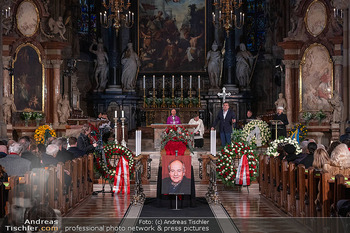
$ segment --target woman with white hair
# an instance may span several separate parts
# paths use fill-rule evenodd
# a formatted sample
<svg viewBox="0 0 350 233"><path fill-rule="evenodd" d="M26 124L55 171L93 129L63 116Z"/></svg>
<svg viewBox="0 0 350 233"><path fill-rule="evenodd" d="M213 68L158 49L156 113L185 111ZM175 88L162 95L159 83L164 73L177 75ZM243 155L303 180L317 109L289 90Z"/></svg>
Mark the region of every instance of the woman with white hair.
<svg viewBox="0 0 350 233"><path fill-rule="evenodd" d="M52 165L56 166L59 161L56 159L57 153L58 155L59 148L58 146L54 144L49 144L46 149L46 153L42 155L42 163L44 167L48 167L48 166Z"/></svg>
<svg viewBox="0 0 350 233"><path fill-rule="evenodd" d="M341 143L334 149L331 155L331 164L342 168L350 168L350 152L347 145L343 143Z"/></svg>

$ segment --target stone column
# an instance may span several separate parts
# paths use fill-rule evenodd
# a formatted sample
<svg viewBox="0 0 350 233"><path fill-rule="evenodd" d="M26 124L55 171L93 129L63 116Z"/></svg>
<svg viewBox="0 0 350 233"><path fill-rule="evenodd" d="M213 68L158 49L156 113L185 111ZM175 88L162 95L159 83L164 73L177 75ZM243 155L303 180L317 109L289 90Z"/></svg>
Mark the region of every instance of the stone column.
<svg viewBox="0 0 350 233"><path fill-rule="evenodd" d="M54 109L53 116L53 124L54 126L58 126L59 125L57 109L58 105L58 100L60 93L60 68L63 61L58 59L56 60L51 60L51 63L53 67L53 83L52 81L53 87L53 95L52 94L53 100L53 111Z"/></svg>
<svg viewBox="0 0 350 233"><path fill-rule="evenodd" d="M334 66L334 90L339 93L343 100L343 96L342 93L343 92L342 87L342 69L343 57L341 56L333 56Z"/></svg>
<svg viewBox="0 0 350 233"><path fill-rule="evenodd" d="M293 81L294 79L292 69L294 69L298 68L299 61L295 60L283 60L283 62L285 66L285 96L287 103L287 112L286 112L290 127L293 122L293 116L292 114L293 112L298 110L293 102Z"/></svg>
<svg viewBox="0 0 350 233"><path fill-rule="evenodd" d="M3 69L3 92L5 97L9 96L11 93L11 78L9 74L9 70L5 69ZM11 68L11 63L10 65L11 57L9 56L3 56L3 68Z"/></svg>
<svg viewBox="0 0 350 233"><path fill-rule="evenodd" d="M224 65L224 73L226 77L226 79L223 78L222 82L226 88L226 90L232 94L235 94L239 92L239 91L236 84L235 85L236 79L236 62L235 41L235 31L234 29L229 31L229 35L227 37L227 33L225 30L225 36L226 44L225 48Z"/></svg>

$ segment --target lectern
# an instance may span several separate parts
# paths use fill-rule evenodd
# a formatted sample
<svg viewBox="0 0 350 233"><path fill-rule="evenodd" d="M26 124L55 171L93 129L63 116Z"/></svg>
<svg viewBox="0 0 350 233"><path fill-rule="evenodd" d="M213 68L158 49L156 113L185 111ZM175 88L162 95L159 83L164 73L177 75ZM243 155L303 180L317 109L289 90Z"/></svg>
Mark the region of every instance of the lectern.
<svg viewBox="0 0 350 233"><path fill-rule="evenodd" d="M280 120L270 120L271 126L272 124L272 130L274 125L275 127L275 139L277 139L278 133L277 133L279 128L277 127L283 125L284 123Z"/></svg>

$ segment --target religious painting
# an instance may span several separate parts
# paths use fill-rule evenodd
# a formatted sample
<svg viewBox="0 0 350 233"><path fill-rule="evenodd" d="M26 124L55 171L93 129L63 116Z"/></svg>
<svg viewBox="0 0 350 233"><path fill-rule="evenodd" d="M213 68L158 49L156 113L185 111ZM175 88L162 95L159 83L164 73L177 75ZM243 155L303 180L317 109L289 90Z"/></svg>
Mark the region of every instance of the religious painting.
<svg viewBox="0 0 350 233"><path fill-rule="evenodd" d="M309 5L305 17L305 24L308 32L315 37L322 33L326 26L327 22L327 17L326 8L323 2L316 0Z"/></svg>
<svg viewBox="0 0 350 233"><path fill-rule="evenodd" d="M315 111L322 110L329 111L331 110L331 106L329 102L332 96L333 92L333 63L330 57L330 55L326 47L320 44L314 43L305 50L302 60L300 64L300 80L299 84L300 92L300 111Z"/></svg>
<svg viewBox="0 0 350 233"><path fill-rule="evenodd" d="M16 15L17 28L23 36L30 37L32 36L37 32L39 24L39 15L38 10L36 6L33 2L29 0L24 1L19 4Z"/></svg>
<svg viewBox="0 0 350 233"><path fill-rule="evenodd" d="M43 90L44 86L44 66L41 61L40 53L37 47L31 44L24 44L17 47L14 63L13 62L14 74L12 80L12 91L14 95L15 104L18 111L22 111L26 109L29 109L33 111L44 111L44 94Z"/></svg>
<svg viewBox="0 0 350 233"><path fill-rule="evenodd" d="M163 72L202 72L205 64L206 48L205 44L206 40L206 0L139 0L138 9L139 14L138 23L138 52L141 62L140 72L146 73Z"/></svg>
<svg viewBox="0 0 350 233"><path fill-rule="evenodd" d="M161 194L191 194L191 156L187 155L178 156L170 155L163 155L162 158L162 185Z"/></svg>

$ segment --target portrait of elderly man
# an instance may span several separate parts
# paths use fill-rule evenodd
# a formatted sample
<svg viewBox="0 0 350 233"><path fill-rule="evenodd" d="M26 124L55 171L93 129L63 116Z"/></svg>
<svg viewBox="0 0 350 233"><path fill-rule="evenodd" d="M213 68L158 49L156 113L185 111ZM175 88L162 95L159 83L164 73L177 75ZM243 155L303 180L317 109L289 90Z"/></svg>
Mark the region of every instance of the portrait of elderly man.
<svg viewBox="0 0 350 233"><path fill-rule="evenodd" d="M178 159L176 159L169 162L167 168L163 168L168 170L168 177L166 177L163 172L162 187L162 194L190 194L191 182L190 178L186 177L186 167L185 162ZM189 175L190 173L190 169L188 169L189 171Z"/></svg>

